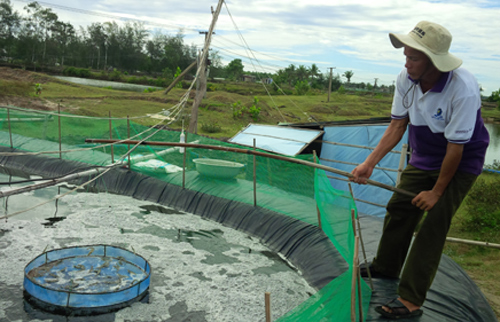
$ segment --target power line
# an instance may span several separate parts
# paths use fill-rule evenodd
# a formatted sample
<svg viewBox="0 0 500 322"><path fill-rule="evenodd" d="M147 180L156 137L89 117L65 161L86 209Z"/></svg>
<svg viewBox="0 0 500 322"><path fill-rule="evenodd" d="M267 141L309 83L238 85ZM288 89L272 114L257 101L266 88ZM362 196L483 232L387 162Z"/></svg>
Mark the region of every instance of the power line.
<svg viewBox="0 0 500 322"><path fill-rule="evenodd" d="M64 6L50 3L41 1L35 1L41 5L47 7L55 8L67 11L96 16L114 19L125 21L135 21L143 23L149 25L156 26L169 29L175 28L176 29L188 30L198 32L198 29L190 28L183 26L172 24L159 23L150 21L143 20L105 13L82 9ZM33 1L25 0L15 0L15 1L27 3L31 3Z"/></svg>

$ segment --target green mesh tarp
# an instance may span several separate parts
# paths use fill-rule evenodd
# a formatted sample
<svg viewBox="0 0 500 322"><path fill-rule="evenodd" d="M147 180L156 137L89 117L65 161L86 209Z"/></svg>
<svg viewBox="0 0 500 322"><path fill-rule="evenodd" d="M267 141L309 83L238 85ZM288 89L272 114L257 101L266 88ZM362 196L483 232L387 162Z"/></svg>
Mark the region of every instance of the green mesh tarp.
<svg viewBox="0 0 500 322"><path fill-rule="evenodd" d="M124 167L131 165L132 170L143 173L174 185L205 194L266 208L315 226L319 225L318 212L320 216L322 229L348 264L349 269L336 278L299 306L282 317L279 321L348 321L351 317L351 294L355 293L356 321L360 316L359 301L361 301L365 317L372 293L363 280L353 287L352 282L354 254L354 233L351 212L356 207L350 195L343 191L334 190L324 172L313 167L292 162L288 159L278 159L206 148L187 148L184 153L174 146L140 145L136 146L120 143L110 145L85 143L85 139L108 139L123 140L128 138L153 142L179 142L181 132L163 130L157 131L157 127L142 126L133 120L77 117L71 115L5 108L0 110L0 145L28 152L52 152L49 156L101 166L108 165L118 162ZM196 159L207 159L229 161L244 165L235 177L225 178L201 174L197 168ZM246 148L189 133L186 142L209 146ZM298 156L302 160L313 161L313 155ZM130 158L124 156L131 151Z"/></svg>

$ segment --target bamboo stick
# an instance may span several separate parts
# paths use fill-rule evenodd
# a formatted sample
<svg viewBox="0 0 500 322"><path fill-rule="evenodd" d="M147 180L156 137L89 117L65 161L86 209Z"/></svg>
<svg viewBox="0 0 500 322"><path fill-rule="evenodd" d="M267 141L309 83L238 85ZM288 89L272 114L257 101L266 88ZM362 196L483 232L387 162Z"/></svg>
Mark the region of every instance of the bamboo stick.
<svg viewBox="0 0 500 322"><path fill-rule="evenodd" d="M400 182L402 173L404 169L404 164L406 160L408 148L408 144L403 144L402 146L402 150L400 158L400 160L398 168L398 173L397 177L396 186L398 186Z"/></svg>
<svg viewBox="0 0 500 322"><path fill-rule="evenodd" d="M317 215L318 217L318 226L321 231L322 229L322 227L321 214L318 206L316 202ZM317 162L317 154L315 150L313 150L313 158L315 165Z"/></svg>
<svg viewBox="0 0 500 322"><path fill-rule="evenodd" d="M364 260L364 262L367 268L367 272L369 280L371 290L374 291L374 287L370 270L368 268L369 264L367 258L363 240L362 235L360 222L358 217L357 219L356 217L357 227L358 229L361 246ZM350 194L354 200L354 196L351 183L348 184L350 192ZM354 208L352 211L352 216L354 217ZM354 218L353 220L353 225L355 225L354 222ZM356 230L356 226L354 229Z"/></svg>
<svg viewBox="0 0 500 322"><path fill-rule="evenodd" d="M58 106L58 126L59 144L59 158L62 159L62 139L61 122L61 117L60 115L61 111L59 103Z"/></svg>
<svg viewBox="0 0 500 322"><path fill-rule="evenodd" d="M266 322L271 322L271 300L270 296L271 296L269 292L266 292L265 295L265 306L266 318Z"/></svg>
<svg viewBox="0 0 500 322"><path fill-rule="evenodd" d="M110 139L114 139L112 137L112 124L111 111L109 111L109 133ZM115 163L114 162L114 147L115 146L111 145L111 164Z"/></svg>
<svg viewBox="0 0 500 322"><path fill-rule="evenodd" d="M186 143L168 142L140 141L132 140L128 140L126 141L121 141L122 144L135 144L159 146L175 146L191 148L195 148L208 149L231 152L246 154L251 154L264 157L286 161L293 163L300 164L320 169L351 178L354 176L347 172L323 165L303 160L257 151L249 150L238 148L210 145ZM388 190L410 196L411 197L416 197L415 193L401 189L372 180L368 179L367 184L379 187ZM85 143L115 143L120 141L118 140L94 139L86 139Z"/></svg>
<svg viewBox="0 0 500 322"><path fill-rule="evenodd" d="M129 143L127 148L128 160L128 168L129 170L131 169L131 165L130 148L130 143ZM127 137L129 140L130 136L130 119L128 114L127 116Z"/></svg>
<svg viewBox="0 0 500 322"><path fill-rule="evenodd" d="M481 246L500 249L500 244L491 243L487 242L478 241L468 240L450 237L447 237L446 240L447 242L458 243L466 244L470 245Z"/></svg>
<svg viewBox="0 0 500 322"><path fill-rule="evenodd" d="M183 161L182 178L182 188L185 189L185 181L187 158L187 150L186 147L183 151ZM187 143L188 137L188 132L186 132L185 135L185 140Z"/></svg>
<svg viewBox="0 0 500 322"><path fill-rule="evenodd" d="M356 321L356 295L357 289L356 287L358 271L359 269L357 265L356 266L358 255L359 257L359 238L357 235L355 238L355 244L353 260L352 280L351 287L351 321L354 322Z"/></svg>
<svg viewBox="0 0 500 322"><path fill-rule="evenodd" d="M254 207L257 207L257 195L256 174L256 157L257 156L253 155L253 189L254 203ZM254 137L253 142L253 146L254 152L256 149L256 140Z"/></svg>
<svg viewBox="0 0 500 322"><path fill-rule="evenodd" d="M79 178L86 177L93 175L98 174L103 171L104 167L99 169L99 168L86 171L65 176L60 178L50 180L36 184L10 190L4 191L0 191L0 198L18 194L35 190L55 185L59 183L74 180Z"/></svg>
<svg viewBox="0 0 500 322"><path fill-rule="evenodd" d="M7 108L7 113L8 125L9 133L10 143L10 147L13 148L13 142L12 138L11 123L10 112L10 108Z"/></svg>
<svg viewBox="0 0 500 322"><path fill-rule="evenodd" d="M181 73L167 88L164 92L164 94L168 94L173 87L180 81L181 81L184 76L197 64L197 61L195 61L190 65L183 71Z"/></svg>

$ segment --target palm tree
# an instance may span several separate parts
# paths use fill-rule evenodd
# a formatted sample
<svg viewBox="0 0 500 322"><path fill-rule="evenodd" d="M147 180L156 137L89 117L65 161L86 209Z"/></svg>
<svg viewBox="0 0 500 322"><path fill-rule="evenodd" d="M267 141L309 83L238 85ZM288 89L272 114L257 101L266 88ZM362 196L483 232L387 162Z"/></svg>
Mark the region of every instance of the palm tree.
<svg viewBox="0 0 500 322"><path fill-rule="evenodd" d="M312 64L311 68L309 69L309 73L310 75L313 79L321 75L321 73L317 65L316 64Z"/></svg>
<svg viewBox="0 0 500 322"><path fill-rule="evenodd" d="M350 79L353 77L354 73L351 71L353 70L344 72L343 76L347 78L347 83L350 83Z"/></svg>

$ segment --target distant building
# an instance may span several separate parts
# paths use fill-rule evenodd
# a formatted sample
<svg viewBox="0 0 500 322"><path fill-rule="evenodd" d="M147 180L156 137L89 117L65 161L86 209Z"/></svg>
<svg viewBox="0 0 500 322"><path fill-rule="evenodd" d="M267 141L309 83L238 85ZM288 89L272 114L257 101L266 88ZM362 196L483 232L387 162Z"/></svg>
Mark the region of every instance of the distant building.
<svg viewBox="0 0 500 322"><path fill-rule="evenodd" d="M256 77L252 75L243 75L242 78L243 81L246 82L254 82L256 81Z"/></svg>
<svg viewBox="0 0 500 322"><path fill-rule="evenodd" d="M268 85L272 84L273 83L273 79L271 78L264 78L263 80L262 78L262 83Z"/></svg>

